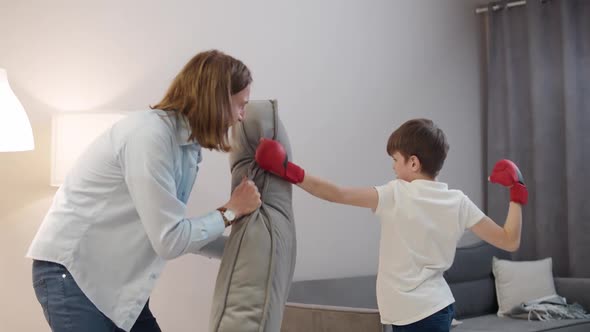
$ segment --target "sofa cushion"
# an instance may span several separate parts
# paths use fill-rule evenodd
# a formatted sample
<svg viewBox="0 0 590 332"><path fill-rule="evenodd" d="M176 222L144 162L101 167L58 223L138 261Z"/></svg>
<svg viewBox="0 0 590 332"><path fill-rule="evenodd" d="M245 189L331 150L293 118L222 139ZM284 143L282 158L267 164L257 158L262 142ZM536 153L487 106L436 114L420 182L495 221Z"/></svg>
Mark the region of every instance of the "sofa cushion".
<svg viewBox="0 0 590 332"><path fill-rule="evenodd" d="M525 332L548 331L552 331L585 332L590 331L590 320L565 320L543 321L532 321L509 318L503 318L493 314L482 316L463 320L459 326L452 328L451 332L496 332L500 331L505 332Z"/></svg>
<svg viewBox="0 0 590 332"><path fill-rule="evenodd" d="M508 313L515 307L525 302L556 294L552 271L552 259L550 258L534 261L522 261L516 262L498 259L494 257L493 262L493 273L495 277L495 282L497 298L499 307L497 315L502 316Z"/></svg>
<svg viewBox="0 0 590 332"><path fill-rule="evenodd" d="M370 276L348 277L347 278L310 280L294 282L289 293L288 302L329 306L347 307L373 309L377 309L376 294L376 275Z"/></svg>
<svg viewBox="0 0 590 332"><path fill-rule="evenodd" d="M492 273L492 258L495 257L509 258L509 254L484 242L480 242L475 244L457 249L453 264L450 269L445 272L444 276L451 289L456 301L455 306L456 317L460 319L495 313L498 309L496 298L493 274Z"/></svg>

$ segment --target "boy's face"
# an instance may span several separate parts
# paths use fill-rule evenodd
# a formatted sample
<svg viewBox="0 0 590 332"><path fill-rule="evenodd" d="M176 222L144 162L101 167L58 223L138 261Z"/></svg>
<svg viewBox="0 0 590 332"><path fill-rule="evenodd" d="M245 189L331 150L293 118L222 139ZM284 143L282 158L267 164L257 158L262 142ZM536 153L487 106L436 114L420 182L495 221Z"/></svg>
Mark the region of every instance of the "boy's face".
<svg viewBox="0 0 590 332"><path fill-rule="evenodd" d="M419 174L419 162L415 156L411 156L407 159L400 153L396 151L392 156L393 160L393 169L398 179L410 182L417 178L417 174Z"/></svg>

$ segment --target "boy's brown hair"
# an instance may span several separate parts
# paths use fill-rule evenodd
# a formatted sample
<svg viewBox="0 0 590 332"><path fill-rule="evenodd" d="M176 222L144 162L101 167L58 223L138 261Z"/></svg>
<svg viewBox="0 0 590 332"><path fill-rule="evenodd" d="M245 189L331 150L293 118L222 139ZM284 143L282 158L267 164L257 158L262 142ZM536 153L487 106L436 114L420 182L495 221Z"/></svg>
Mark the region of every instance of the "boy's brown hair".
<svg viewBox="0 0 590 332"><path fill-rule="evenodd" d="M211 50L197 54L189 61L175 78L162 100L150 108L182 114L188 123L191 133L188 141L197 141L202 147L226 152L230 150L228 130L232 123L231 101L230 97L246 88L252 81L252 77L248 68L239 60L216 50Z"/></svg>
<svg viewBox="0 0 590 332"><path fill-rule="evenodd" d="M436 177L444 164L449 148L446 137L443 131L439 128L429 119L415 119L407 121L403 124L390 135L387 145L387 152L391 157L395 152L399 152L407 160L410 156L414 155L420 160L422 173L432 177Z"/></svg>

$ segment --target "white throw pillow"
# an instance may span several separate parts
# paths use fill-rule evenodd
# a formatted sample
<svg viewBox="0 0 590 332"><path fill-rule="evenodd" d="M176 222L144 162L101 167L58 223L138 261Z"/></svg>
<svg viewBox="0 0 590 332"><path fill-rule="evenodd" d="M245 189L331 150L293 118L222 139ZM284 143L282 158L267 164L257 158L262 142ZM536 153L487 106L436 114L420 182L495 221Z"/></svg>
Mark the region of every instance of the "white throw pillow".
<svg viewBox="0 0 590 332"><path fill-rule="evenodd" d="M498 316L502 317L514 307L524 302L556 294L552 270L552 259L550 258L534 261L518 261L501 260L493 257L493 272L495 279L495 285L499 307Z"/></svg>

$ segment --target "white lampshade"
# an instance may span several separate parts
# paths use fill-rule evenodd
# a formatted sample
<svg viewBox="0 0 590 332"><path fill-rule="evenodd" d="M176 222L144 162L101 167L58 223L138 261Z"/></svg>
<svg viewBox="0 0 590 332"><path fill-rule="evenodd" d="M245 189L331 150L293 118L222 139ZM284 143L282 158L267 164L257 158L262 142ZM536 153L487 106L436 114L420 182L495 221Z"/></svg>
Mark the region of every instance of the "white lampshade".
<svg viewBox="0 0 590 332"><path fill-rule="evenodd" d="M27 115L22 105L12 90L9 84L6 71L0 67L0 152L25 151L34 150L34 139L30 123Z"/></svg>
<svg viewBox="0 0 590 332"><path fill-rule="evenodd" d="M101 134L108 129L116 122L126 116L126 112L77 113L65 112L52 115L52 151L51 186L60 186L63 182L67 174L79 157L94 140Z"/></svg>

